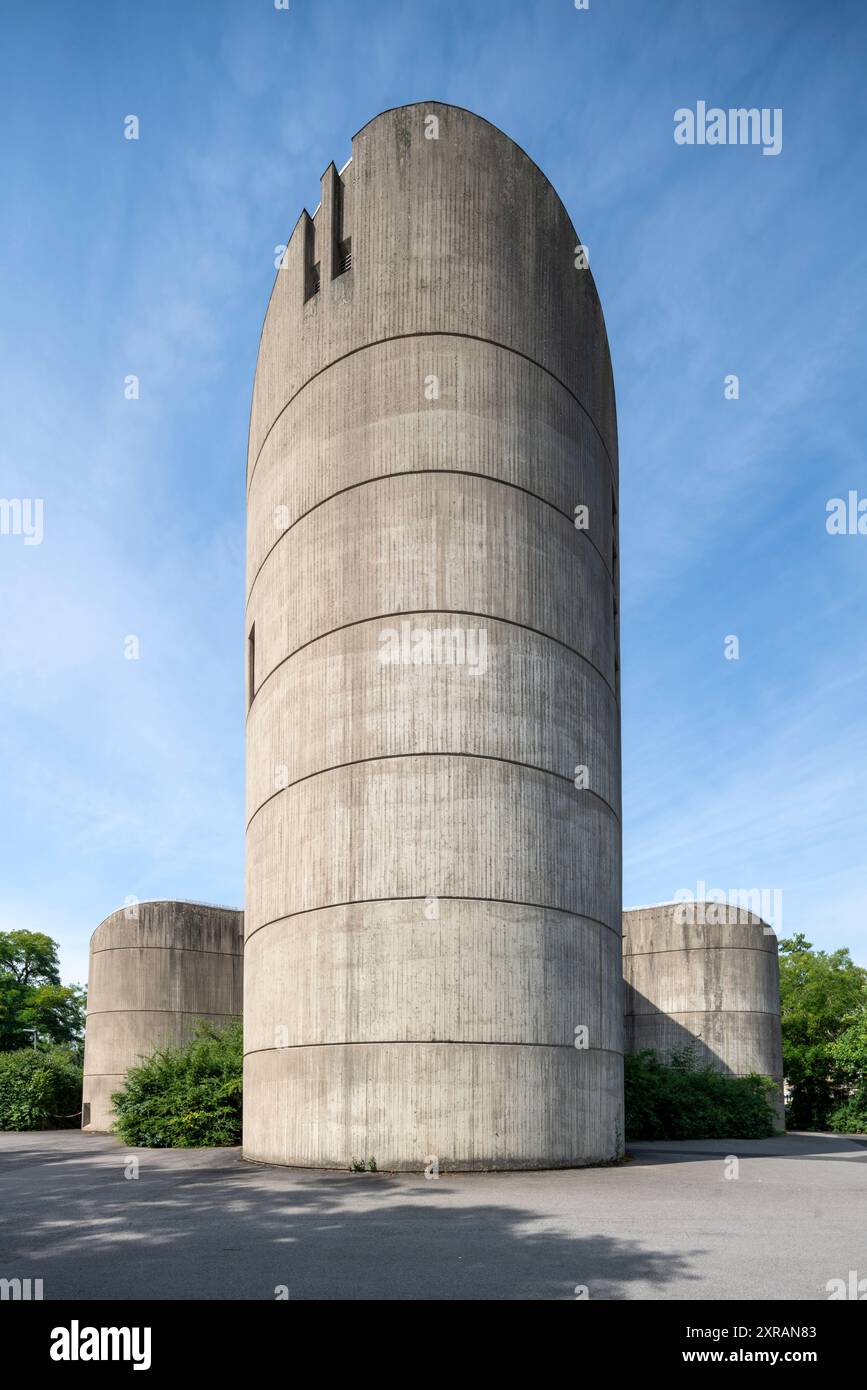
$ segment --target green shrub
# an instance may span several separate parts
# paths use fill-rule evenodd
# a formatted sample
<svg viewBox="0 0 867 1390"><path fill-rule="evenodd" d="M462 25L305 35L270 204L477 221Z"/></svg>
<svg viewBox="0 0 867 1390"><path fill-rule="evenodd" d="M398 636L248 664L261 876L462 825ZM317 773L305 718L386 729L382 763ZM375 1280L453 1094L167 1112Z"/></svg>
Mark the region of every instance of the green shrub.
<svg viewBox="0 0 867 1390"><path fill-rule="evenodd" d="M112 1096L117 1118L114 1131L129 1145L147 1147L193 1147L239 1145L241 1136L243 1047L240 1022L222 1030L201 1022L192 1040L183 1047L162 1049L127 1074L123 1088Z"/></svg>
<svg viewBox="0 0 867 1390"><path fill-rule="evenodd" d="M867 1134L867 1098L863 1093L859 1096L854 1096L834 1109L829 1116L829 1128L834 1131L840 1133Z"/></svg>
<svg viewBox="0 0 867 1390"><path fill-rule="evenodd" d="M649 1050L624 1056L627 1141L660 1139L671 1140L717 1138L758 1138L772 1136L778 1127L769 1102L774 1086L770 1079L758 1076L731 1077L697 1064L693 1047L672 1054L668 1064L659 1060L654 1052Z"/></svg>
<svg viewBox="0 0 867 1390"><path fill-rule="evenodd" d="M0 1130L19 1131L77 1127L80 1123L82 1087L82 1069L80 1061L70 1052L61 1048L44 1051L30 1048L0 1053Z"/></svg>

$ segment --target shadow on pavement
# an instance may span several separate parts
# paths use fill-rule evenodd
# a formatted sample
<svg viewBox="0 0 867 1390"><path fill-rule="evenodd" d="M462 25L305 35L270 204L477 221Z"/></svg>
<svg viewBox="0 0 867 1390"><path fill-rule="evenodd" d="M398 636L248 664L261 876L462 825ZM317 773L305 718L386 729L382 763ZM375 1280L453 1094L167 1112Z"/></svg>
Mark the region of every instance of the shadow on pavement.
<svg viewBox="0 0 867 1390"><path fill-rule="evenodd" d="M19 1135L20 1148L0 1153L2 1212L0 1219L0 1276L43 1279L45 1299L207 1298L274 1299L278 1285L286 1288L289 1299L574 1299L576 1286L587 1285L591 1299L629 1297L624 1286L645 1280L663 1291L668 1281L698 1278L690 1269L702 1251L688 1251L688 1258L650 1251L623 1237L588 1233L575 1237L558 1228L558 1218L502 1201L502 1193L472 1192L472 1182L427 1181L420 1175L357 1175L267 1168L243 1163L237 1150L171 1151L125 1150L112 1141L65 1135L61 1144ZM123 1166L130 1153L139 1159L139 1178L125 1179Z"/></svg>

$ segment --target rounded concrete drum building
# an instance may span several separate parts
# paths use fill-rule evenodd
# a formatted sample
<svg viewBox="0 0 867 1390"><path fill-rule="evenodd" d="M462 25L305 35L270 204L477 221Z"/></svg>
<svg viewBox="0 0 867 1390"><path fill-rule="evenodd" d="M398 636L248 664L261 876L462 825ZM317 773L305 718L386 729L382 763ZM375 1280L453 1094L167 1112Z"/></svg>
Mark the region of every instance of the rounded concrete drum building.
<svg viewBox="0 0 867 1390"><path fill-rule="evenodd" d="M119 1089L127 1070L162 1046L186 1043L200 1019L224 1026L242 1015L243 912L231 909L177 901L136 902L109 915L91 937L84 1065L82 1128L93 1131L108 1131L114 1122L111 1094Z"/></svg>
<svg viewBox="0 0 867 1390"><path fill-rule="evenodd" d="M567 1166L611 1159L622 1144L621 840L616 427L612 376L603 315L583 248L556 191L524 152L491 124L457 107L425 102L382 113L354 137L350 163L325 170L317 213L300 215L277 274L259 348L249 436L247 564L247 851L244 1156L274 1163L346 1167L355 1159L394 1169Z"/></svg>
<svg viewBox="0 0 867 1390"><path fill-rule="evenodd" d="M776 1108L781 1125L783 1076L778 947L776 935L759 916L743 908L717 903L680 902L628 910L623 913L623 966L625 990L625 1047L631 1053L652 1048L662 1059L687 1046L695 1046L699 1063L738 1077L752 1073L769 1076L777 1085Z"/></svg>

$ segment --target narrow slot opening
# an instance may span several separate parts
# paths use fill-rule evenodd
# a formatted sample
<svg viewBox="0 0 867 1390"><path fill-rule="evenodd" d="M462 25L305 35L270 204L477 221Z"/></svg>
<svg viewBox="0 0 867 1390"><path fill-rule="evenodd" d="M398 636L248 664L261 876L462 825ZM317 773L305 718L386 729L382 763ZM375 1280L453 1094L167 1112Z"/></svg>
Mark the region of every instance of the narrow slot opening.
<svg viewBox="0 0 867 1390"><path fill-rule="evenodd" d="M304 243L303 298L305 303L318 292L320 285L320 267L319 262L316 258L316 227L313 220L307 216L304 229Z"/></svg>

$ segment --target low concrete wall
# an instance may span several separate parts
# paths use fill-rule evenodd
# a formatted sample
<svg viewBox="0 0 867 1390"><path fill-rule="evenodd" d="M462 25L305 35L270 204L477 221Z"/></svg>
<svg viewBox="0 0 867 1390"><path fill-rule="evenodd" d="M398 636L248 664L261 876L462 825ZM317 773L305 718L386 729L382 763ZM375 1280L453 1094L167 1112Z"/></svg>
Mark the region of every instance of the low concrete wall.
<svg viewBox="0 0 867 1390"><path fill-rule="evenodd" d="M772 1077L778 1088L777 1117L783 1126L783 1082L778 953L777 939L771 928L753 913L715 903L695 904L672 903L624 911L623 918L623 960L625 999L625 1050L634 1052L650 1048L663 1058L690 1043L696 1044L700 1061L722 1072L739 1076L754 1072Z"/></svg>
<svg viewBox="0 0 867 1390"><path fill-rule="evenodd" d="M221 1025L237 1020L242 1014L243 913L232 909L173 901L138 903L112 913L95 931L91 940L85 1046L82 1129L107 1132L114 1122L110 1096L121 1084L128 1069L161 1046L182 1044L190 1038L200 1018Z"/></svg>

